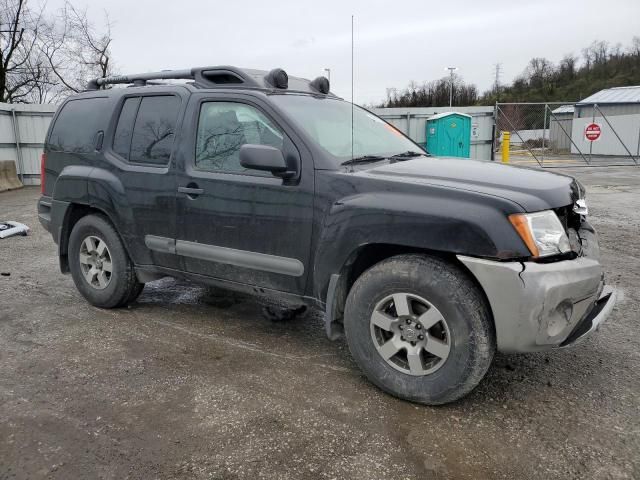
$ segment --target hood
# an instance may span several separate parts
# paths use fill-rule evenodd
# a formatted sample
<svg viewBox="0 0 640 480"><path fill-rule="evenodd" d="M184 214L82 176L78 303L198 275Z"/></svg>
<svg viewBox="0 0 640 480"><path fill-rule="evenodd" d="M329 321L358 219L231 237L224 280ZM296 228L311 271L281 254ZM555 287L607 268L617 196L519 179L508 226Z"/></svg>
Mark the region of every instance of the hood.
<svg viewBox="0 0 640 480"><path fill-rule="evenodd" d="M389 181L440 186L450 188L460 189L503 198L519 204L526 212L532 212L562 207L572 204L583 194L581 185L569 176L524 167L514 166L493 162L454 158L421 157L415 159L378 166L359 172L363 175L373 176L379 179L383 177Z"/></svg>

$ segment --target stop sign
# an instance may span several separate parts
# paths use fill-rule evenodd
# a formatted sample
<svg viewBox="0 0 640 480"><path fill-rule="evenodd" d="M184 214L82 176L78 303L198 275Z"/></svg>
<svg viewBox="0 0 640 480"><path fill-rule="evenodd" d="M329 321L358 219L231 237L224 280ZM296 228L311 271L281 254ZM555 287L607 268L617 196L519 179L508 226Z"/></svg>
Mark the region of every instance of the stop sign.
<svg viewBox="0 0 640 480"><path fill-rule="evenodd" d="M586 140L591 141L591 142L596 141L600 138L601 134L601 126L595 122L590 124L586 125L584 133Z"/></svg>

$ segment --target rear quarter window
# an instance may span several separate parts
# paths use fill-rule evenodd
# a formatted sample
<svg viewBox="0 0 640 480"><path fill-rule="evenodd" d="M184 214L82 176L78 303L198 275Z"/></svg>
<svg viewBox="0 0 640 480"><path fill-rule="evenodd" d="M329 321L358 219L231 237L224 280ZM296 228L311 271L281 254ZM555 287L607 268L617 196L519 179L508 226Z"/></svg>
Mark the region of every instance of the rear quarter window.
<svg viewBox="0 0 640 480"><path fill-rule="evenodd" d="M69 101L64 104L52 128L48 143L49 149L54 151L76 153L87 153L94 152L97 132L105 130L111 113L108 108L108 101L106 97L97 98L79 99Z"/></svg>

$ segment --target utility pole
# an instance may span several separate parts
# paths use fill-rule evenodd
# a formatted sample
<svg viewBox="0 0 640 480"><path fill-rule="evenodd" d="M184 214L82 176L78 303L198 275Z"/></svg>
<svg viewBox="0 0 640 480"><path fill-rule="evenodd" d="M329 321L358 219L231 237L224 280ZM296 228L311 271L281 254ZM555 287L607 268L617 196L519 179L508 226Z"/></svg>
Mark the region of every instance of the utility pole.
<svg viewBox="0 0 640 480"><path fill-rule="evenodd" d="M500 99L499 98L500 81L501 69L501 63L496 63L495 66L495 76L494 91L496 96L496 100Z"/></svg>
<svg viewBox="0 0 640 480"><path fill-rule="evenodd" d="M327 80L328 78L330 84L331 80L331 69L329 68L325 68L324 71L325 71L327 75Z"/></svg>
<svg viewBox="0 0 640 480"><path fill-rule="evenodd" d="M446 67L445 71L446 70L449 70L450 74L450 100L449 105L450 109L452 107L453 99L453 89L454 77L454 73L457 69L457 67Z"/></svg>

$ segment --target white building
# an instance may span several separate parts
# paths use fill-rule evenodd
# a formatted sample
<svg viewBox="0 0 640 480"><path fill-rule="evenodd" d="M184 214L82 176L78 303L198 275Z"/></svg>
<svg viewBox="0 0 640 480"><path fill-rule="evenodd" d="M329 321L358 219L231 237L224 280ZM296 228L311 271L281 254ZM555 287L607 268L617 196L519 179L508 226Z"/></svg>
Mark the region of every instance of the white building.
<svg viewBox="0 0 640 480"><path fill-rule="evenodd" d="M630 86L628 87L618 87L602 90L575 104L571 132L571 137L575 145L571 145L571 153L578 153L578 148L583 154L590 153L597 155L628 156L630 152L634 156L640 155L640 86ZM585 134L585 129L590 123L595 123L600 126L601 134L598 140L593 142L586 139Z"/></svg>

